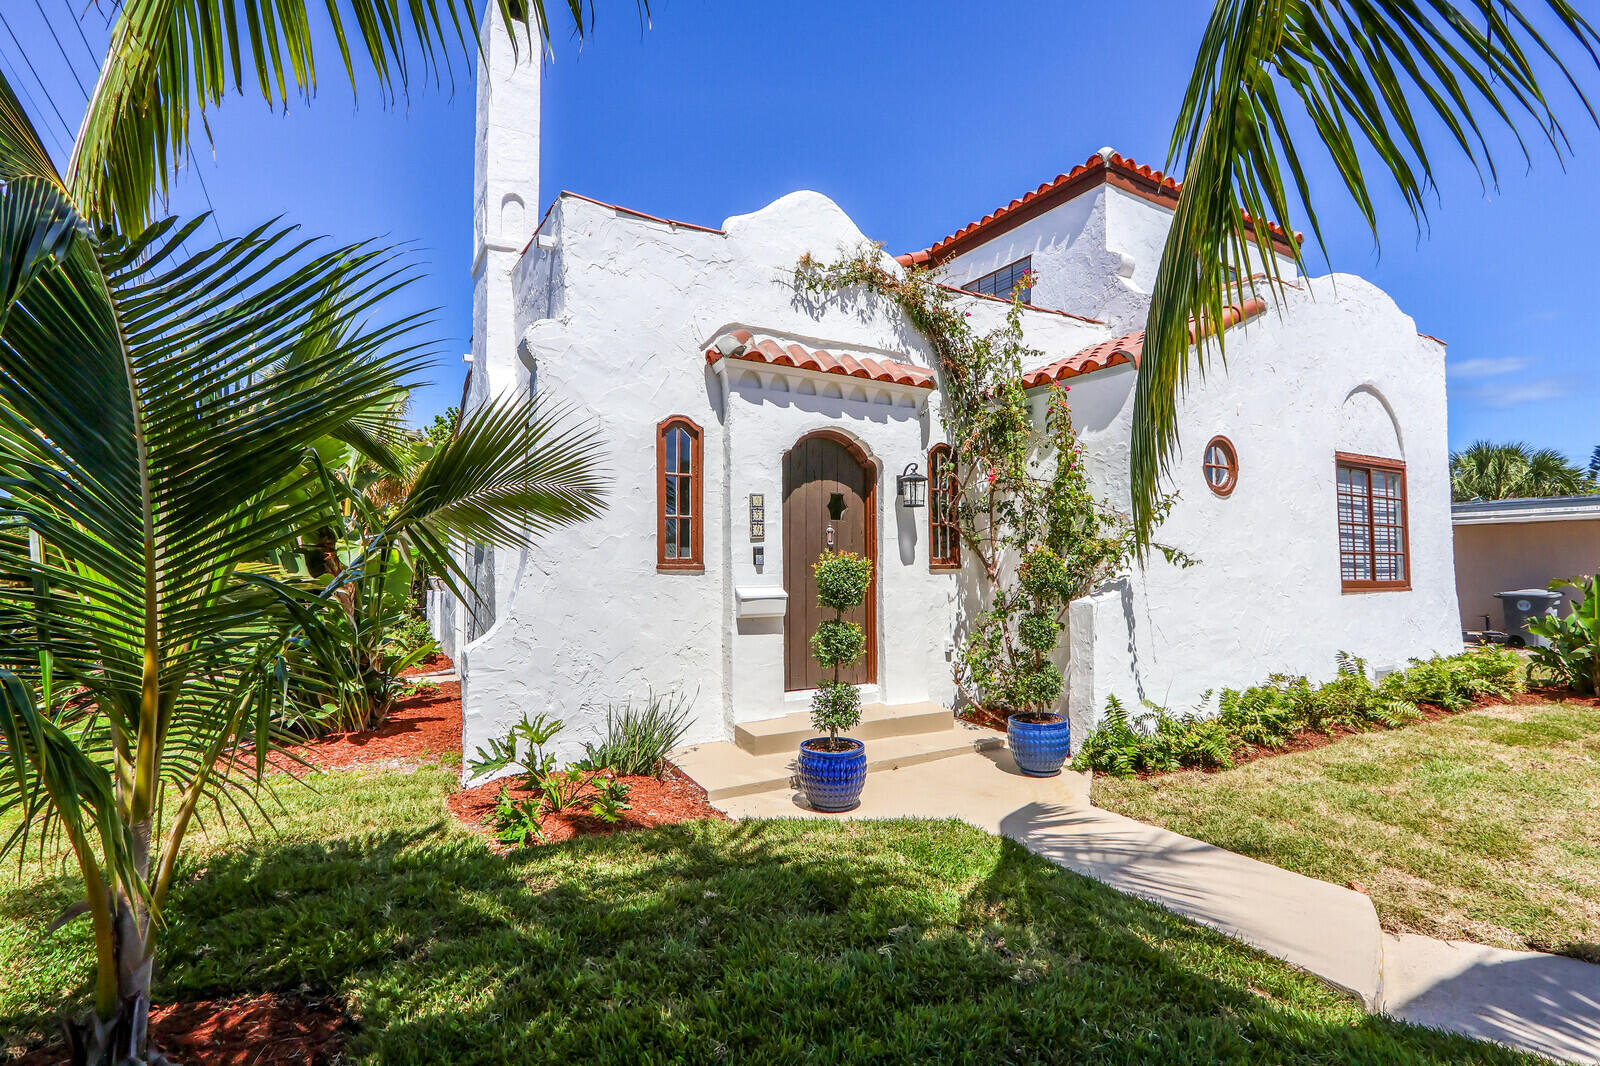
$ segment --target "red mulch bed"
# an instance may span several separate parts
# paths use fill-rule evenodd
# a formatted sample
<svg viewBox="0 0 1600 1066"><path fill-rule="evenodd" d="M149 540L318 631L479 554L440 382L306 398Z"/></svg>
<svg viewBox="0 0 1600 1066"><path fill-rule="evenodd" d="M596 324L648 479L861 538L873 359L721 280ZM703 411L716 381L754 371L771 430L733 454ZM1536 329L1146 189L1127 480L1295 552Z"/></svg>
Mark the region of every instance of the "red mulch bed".
<svg viewBox="0 0 1600 1066"><path fill-rule="evenodd" d="M462 722L459 682L438 683L434 692L424 692L398 701L383 726L373 731L332 734L292 748L293 753L319 770L345 770L416 763L460 751ZM582 834L600 834L665 825L696 819L727 817L710 805L704 789L670 763L661 777L635 776L621 778L632 787L627 802L632 806L618 823L608 823L589 814L589 798L569 810L545 816L542 825L551 843ZM457 792L448 797L449 807L462 822L492 838L492 830L484 824L487 815L493 811L501 786L515 783L512 777ZM286 755L275 753L273 759L280 769L303 773L305 768ZM534 794L514 787L513 798L526 799Z"/></svg>
<svg viewBox="0 0 1600 1066"><path fill-rule="evenodd" d="M1540 686L1530 686L1528 691L1511 699L1510 703L1521 705L1544 703L1572 704L1600 709L1600 696L1586 696L1578 694L1569 689Z"/></svg>
<svg viewBox="0 0 1600 1066"><path fill-rule="evenodd" d="M318 770L347 770L369 765L434 760L444 755L461 751L462 713L459 682L436 683L434 691L419 693L396 702L383 726L376 730L331 734L294 746L291 751ZM305 769L289 757L274 753L274 763L281 769L302 773Z"/></svg>
<svg viewBox="0 0 1600 1066"><path fill-rule="evenodd" d="M416 664L402 671L400 676L410 677L422 674L429 674L455 671L455 665L452 659L439 652L434 652Z"/></svg>
<svg viewBox="0 0 1600 1066"><path fill-rule="evenodd" d="M343 1048L355 1025L338 1000L269 993L223 1000L205 1000L153 1007L150 1020L152 1041L168 1058L185 1066L332 1066L343 1061ZM34 1051L12 1062L17 1066L55 1066L68 1061L65 1044Z"/></svg>
<svg viewBox="0 0 1600 1066"><path fill-rule="evenodd" d="M540 823L549 843L554 843L582 834L607 834L635 829L650 828L704 818L727 819L725 815L710 805L705 790L670 762L660 778L645 776L625 776L619 779L631 787L626 801L632 806L617 823L608 823L590 814L587 796L567 811L545 814ZM454 793L448 799L449 808L465 824L493 839L493 829L486 821L494 809L502 787L509 787L513 798L519 800L534 797L536 793L517 787L520 778L512 777L493 781Z"/></svg>

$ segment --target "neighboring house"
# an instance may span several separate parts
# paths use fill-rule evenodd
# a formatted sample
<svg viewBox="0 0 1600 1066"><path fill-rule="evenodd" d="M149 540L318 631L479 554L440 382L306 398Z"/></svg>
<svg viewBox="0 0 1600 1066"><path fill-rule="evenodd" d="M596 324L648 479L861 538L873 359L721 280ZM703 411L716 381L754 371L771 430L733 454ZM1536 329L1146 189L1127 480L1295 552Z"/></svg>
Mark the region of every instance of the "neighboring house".
<svg viewBox="0 0 1600 1066"><path fill-rule="evenodd" d="M984 598L934 506L914 510L897 497L897 477L912 464L936 475L949 450L936 365L925 340L893 304L859 294L817 305L796 294L791 277L803 252L825 260L859 248L867 238L829 198L802 191L708 229L562 192L537 225L539 74L498 36L487 42L479 88L474 337L467 405L523 389L593 414L602 431L614 491L603 517L549 534L524 552L468 552L483 603L474 623L436 594L435 625L462 668L467 753L525 713L548 712L567 721L565 756L604 725L606 703L674 687L698 693L689 741L729 738L734 724L805 708L818 676L807 645L816 621L811 563L827 544L872 556L876 581L862 613L870 650L855 675L867 703L956 705L951 665L967 619ZM1327 676L1340 649L1367 657L1378 669L1460 647L1451 552L1443 345L1423 336L1386 295L1359 277L1296 279L1284 246L1272 248L1290 283L1280 303L1265 292L1234 307L1226 357L1194 381L1180 405L1181 443L1169 486L1181 496L1157 537L1200 560L1187 570L1156 559L1073 605L1061 652L1074 731L1080 739L1111 695L1186 707L1213 686L1255 683L1280 670ZM1027 271L1035 280L1023 318L1027 343L1046 354L1028 378L1041 417L1047 382L1067 383L1093 487L1117 508L1127 510L1129 431L1143 317L1178 186L1109 150L904 262L925 263L974 294L960 297L981 330L1001 323L1012 284Z"/></svg>
<svg viewBox="0 0 1600 1066"><path fill-rule="evenodd" d="M1600 495L1459 502L1453 505L1456 583L1462 629L1468 632L1506 629L1502 603L1494 593L1531 588L1544 589L1554 580L1594 574L1600 566ZM1571 590L1563 590L1562 614L1571 608Z"/></svg>

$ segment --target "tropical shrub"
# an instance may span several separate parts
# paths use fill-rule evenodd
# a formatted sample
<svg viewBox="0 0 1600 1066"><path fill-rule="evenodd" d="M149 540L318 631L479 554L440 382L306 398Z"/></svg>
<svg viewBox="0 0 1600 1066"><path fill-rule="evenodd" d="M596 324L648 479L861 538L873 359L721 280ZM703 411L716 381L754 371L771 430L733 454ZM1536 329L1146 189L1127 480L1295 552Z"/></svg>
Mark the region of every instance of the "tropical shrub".
<svg viewBox="0 0 1600 1066"><path fill-rule="evenodd" d="M580 765L591 770L609 769L619 776L657 776L664 770L667 753L678 746L689 727L692 708L696 697L678 692L656 694L652 689L640 704L630 699L619 705L608 706L606 714L606 734L600 743L585 742L586 756Z"/></svg>
<svg viewBox="0 0 1600 1066"><path fill-rule="evenodd" d="M828 733L828 746L838 751L838 732L852 728L860 721L860 695L855 686L839 679L842 669L857 662L865 650L865 636L860 626L843 618L844 612L861 604L870 585L873 565L871 561L853 553L825 551L814 565L819 604L834 611L834 617L821 622L811 641L813 657L825 669L833 669L833 678L822 682L813 697L811 717L814 728Z"/></svg>
<svg viewBox="0 0 1600 1066"><path fill-rule="evenodd" d="M413 610L405 613L390 628L386 636L385 650L395 658L420 661L439 650L430 630L427 619Z"/></svg>
<svg viewBox="0 0 1600 1066"><path fill-rule="evenodd" d="M1317 687L1315 697L1308 705L1311 727L1325 732L1329 726L1359 729L1374 727L1397 728L1418 718L1420 713L1415 705L1393 694L1397 683L1385 678L1385 684L1375 684L1368 674L1366 660L1340 652L1337 657L1337 676L1331 681Z"/></svg>
<svg viewBox="0 0 1600 1066"><path fill-rule="evenodd" d="M1313 717L1316 691L1305 677L1278 674L1270 677L1266 683L1241 690L1225 689L1220 693L1216 718L1234 736L1244 743L1264 747L1277 747Z"/></svg>
<svg viewBox="0 0 1600 1066"><path fill-rule="evenodd" d="M514 799L507 786L502 785L498 793L496 805L491 820L497 840L503 843L521 847L543 842L548 839L542 827L543 807L540 799Z"/></svg>
<svg viewBox="0 0 1600 1066"><path fill-rule="evenodd" d="M1600 694L1600 575L1584 579L1555 582L1551 588L1571 587L1583 597L1575 601L1567 617L1543 617L1529 623L1529 631L1550 641L1550 647L1532 648L1532 669L1537 679L1567 686L1580 693L1592 695Z"/></svg>
<svg viewBox="0 0 1600 1066"><path fill-rule="evenodd" d="M1119 776L1167 772L1184 767L1223 768L1232 765L1234 742L1222 720L1193 712L1177 715L1147 700L1141 713L1131 717L1115 695L1109 697L1101 725L1087 736L1073 765Z"/></svg>
<svg viewBox="0 0 1600 1066"><path fill-rule="evenodd" d="M591 815L614 824L630 806L625 802L631 787L606 773L601 765L594 765L595 748L590 748L590 758L566 768L557 768L554 755L544 749L565 726L561 721L542 713L530 717L526 715L511 725L503 736L489 738L486 745L478 748L468 765L473 779L516 767L520 768L520 787L534 795L520 799L513 797L509 788L502 785L489 820L498 841L518 846L527 846L547 840L541 821L548 815L571 810L588 801ZM652 698L645 711L656 710L664 721L671 723L674 710L682 717L688 705ZM622 750L638 757L641 749L624 745Z"/></svg>
<svg viewBox="0 0 1600 1066"><path fill-rule="evenodd" d="M1091 770L1117 776L1131 776L1139 771L1147 733L1135 728L1119 698L1109 694L1100 724L1085 737L1073 764L1074 768Z"/></svg>
<svg viewBox="0 0 1600 1066"><path fill-rule="evenodd" d="M480 746L468 763L472 778L490 776L515 766L521 767L525 788L537 791L545 777L556 770L554 755L546 752L544 747L565 727L563 722L541 712L531 718L525 714L509 728L504 736L488 738L486 747Z"/></svg>
<svg viewBox="0 0 1600 1066"><path fill-rule="evenodd" d="M0 244L7 248L0 306L0 547L0 809L17 821L0 854L65 839L79 871L87 904L64 918L83 917L96 946L91 1012L71 1029L83 1061L106 1061L116 1048L142 1050L165 901L191 828L207 812L248 821L270 800L269 755L285 738L281 725L291 674L314 669L334 694L360 687L341 648L353 584L398 540L524 542L528 513L548 514L548 485L514 457L547 441L553 422L520 399L481 408L423 473L430 489L390 513L335 572L309 576L276 564L269 555L309 528L336 522L338 506L316 449L395 401L425 365L411 334L417 322L373 320L406 273L379 249L303 244L288 227L270 226L190 252L203 220L164 220L133 234L83 219L15 99L0 77ZM566 449L567 505L593 512L599 500L591 434L587 446Z"/></svg>
<svg viewBox="0 0 1600 1066"><path fill-rule="evenodd" d="M1250 748L1282 749L1297 732L1326 733L1335 729L1397 728L1420 718L1420 703L1458 711L1485 697L1507 698L1523 690L1521 659L1514 653L1489 648L1454 656L1412 661L1411 667L1374 682L1363 659L1340 653L1336 678L1319 686L1300 676L1274 675L1265 684L1240 690L1223 689L1218 696L1216 714L1206 714L1212 693L1205 694L1196 710L1177 715L1148 701L1142 713L1131 716L1115 696L1109 697L1100 725L1086 737L1073 766L1115 776L1169 772L1184 768L1217 769L1229 767Z"/></svg>
<svg viewBox="0 0 1600 1066"><path fill-rule="evenodd" d="M593 816L605 822L614 824L621 820L624 812L632 808L626 801L632 786L625 782L610 777L598 777L593 780L594 796L589 810Z"/></svg>
<svg viewBox="0 0 1600 1066"><path fill-rule="evenodd" d="M1526 677L1524 665L1517 653L1493 649L1485 649L1451 657L1436 656L1426 660L1412 660L1411 666L1384 679L1382 685L1386 692L1409 703L1434 705L1449 711L1459 711L1484 698L1506 698L1524 692Z"/></svg>
<svg viewBox="0 0 1600 1066"><path fill-rule="evenodd" d="M593 776L576 767L570 767L563 770L557 770L544 774L538 781L542 812L561 813L576 805Z"/></svg>

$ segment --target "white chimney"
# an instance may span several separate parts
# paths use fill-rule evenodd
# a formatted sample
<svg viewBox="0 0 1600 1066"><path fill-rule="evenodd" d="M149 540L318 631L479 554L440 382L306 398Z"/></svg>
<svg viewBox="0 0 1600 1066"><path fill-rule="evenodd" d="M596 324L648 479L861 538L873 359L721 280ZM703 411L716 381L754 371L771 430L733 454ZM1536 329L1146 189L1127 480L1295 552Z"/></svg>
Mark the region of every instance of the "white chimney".
<svg viewBox="0 0 1600 1066"><path fill-rule="evenodd" d="M489 396L514 392L523 373L515 353L514 302L509 274L537 225L541 205L539 195L542 45L521 22L514 24L515 46L494 0L488 0L482 28L477 74L472 277L474 281L471 396L467 402L473 406Z"/></svg>

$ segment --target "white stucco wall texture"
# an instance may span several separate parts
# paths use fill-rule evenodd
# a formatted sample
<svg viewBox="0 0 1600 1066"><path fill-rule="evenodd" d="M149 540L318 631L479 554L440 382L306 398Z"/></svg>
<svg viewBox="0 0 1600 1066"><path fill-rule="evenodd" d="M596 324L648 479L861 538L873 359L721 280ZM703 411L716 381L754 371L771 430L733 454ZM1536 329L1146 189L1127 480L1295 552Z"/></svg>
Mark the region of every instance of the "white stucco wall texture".
<svg viewBox="0 0 1600 1066"><path fill-rule="evenodd" d="M1361 656L1379 673L1402 667L1410 658L1459 652L1462 638L1456 621L1446 448L1443 346L1417 335L1413 324L1382 291L1356 276L1336 275L1291 286L1265 313L1226 334L1226 361L1213 357L1204 376L1193 380L1179 407L1180 445L1165 486L1179 497L1156 538L1198 561L1184 570L1153 553L1148 563L1073 607L1069 623L1069 713L1080 732L1095 722L1113 693L1132 711L1145 699L1179 710L1193 708L1207 689L1257 683L1278 672L1330 678L1338 651ZM1410 589L1345 593L1340 579L1335 456L1339 452L1401 460L1406 464ZM1135 368L1124 366L1072 380L1071 397L1096 493L1125 508ZM1239 473L1231 494L1219 497L1207 487L1201 463L1205 446L1216 435L1228 437L1237 452Z"/></svg>
<svg viewBox="0 0 1600 1066"><path fill-rule="evenodd" d="M1102 321L1114 336L1142 328L1173 213L1171 209L1114 186L1103 183L945 261L939 268L944 280L957 287L1030 256L1035 280L1030 301L1037 306L1070 312ZM1288 280L1298 276L1293 259L1274 252L1278 272ZM1254 256L1260 252L1252 244L1247 250Z"/></svg>
<svg viewBox="0 0 1600 1066"><path fill-rule="evenodd" d="M490 630L462 650L467 755L525 713L549 712L569 724L556 753L570 759L603 730L607 705L669 688L697 694L689 741L724 739L735 721L776 716L807 705L808 696L784 693L782 618L740 618L740 594L782 588L782 458L795 442L815 429L830 428L852 439L869 457L876 475L878 679L864 698L893 703L952 700L949 638L957 575L928 571L924 510L910 513L895 500L895 475L944 436L933 391L725 359L708 366L705 353L718 337L741 326L826 350L928 365L927 346L897 309L877 301L807 302L792 289L793 268L804 251L828 258L860 247L866 239L834 203L815 193L797 193L711 233L653 221L572 196L561 197L514 273L519 364L541 397L569 404L597 421L613 486L607 511L598 519L553 533L521 555ZM657 570L656 430L670 416L685 416L702 428L704 464L704 572ZM754 566L747 501L752 492L766 496L765 565ZM1083 336L1081 324L1052 315L1054 328Z"/></svg>
<svg viewBox="0 0 1600 1066"><path fill-rule="evenodd" d="M951 659L963 616L979 594L970 576L928 571L925 511L908 511L895 498L895 474L944 437L938 392L724 359L708 367L704 354L719 336L739 327L793 338L817 348L929 364L928 348L897 309L859 294L815 305L793 292L792 269L803 251L826 257L860 246L863 236L830 200L798 192L713 234L648 219L564 195L513 272L521 384L584 412L598 423L614 488L603 517L547 536L508 567L493 628L461 650L468 754L525 713L549 712L569 723L557 753L570 759L603 730L606 705L673 688L697 694L690 742L728 738L733 724L805 707L805 694L783 692L783 618L740 618L741 591L782 588L782 453L819 427L843 432L869 455L877 475L879 675L866 700L954 703ZM1302 281L1265 313L1227 334L1227 366L1215 361L1180 406L1182 448L1170 480L1180 499L1158 537L1200 560L1187 570L1154 558L1073 607L1065 647L1070 713L1081 737L1112 695L1186 708L1207 688L1254 683L1279 670L1328 677L1340 649L1367 657L1381 670L1414 656L1458 650L1445 458L1443 355L1382 292L1355 276ZM1412 583L1408 591L1346 594L1339 582L1333 455L1344 450L1407 462ZM688 416L704 431L704 572L656 570L655 427L670 415ZM1125 510L1134 368L1126 365L1068 381L1096 493ZM1028 340L1052 360L1106 338L1107 326L1035 311L1025 319ZM1199 465L1204 443L1221 432L1239 451L1239 484L1227 499L1209 493ZM767 497L765 566L752 562L747 494ZM969 303L979 329L998 323L1005 306L976 298Z"/></svg>
<svg viewBox="0 0 1600 1066"><path fill-rule="evenodd" d="M785 692L783 616L784 587L783 455L808 433L824 428L845 436L869 458L876 484L876 675L866 702L956 704L952 659L966 619L985 599L975 573L929 571L926 510L907 509L896 497L896 474L945 438L938 391L724 357L708 363L706 351L739 328L823 351L933 366L931 350L898 307L859 292L819 301L795 292L792 272L804 252L825 260L859 249L867 238L834 202L815 192L796 192L714 231L665 221L565 193L537 220L539 66L489 41L479 87L474 328L469 408L494 396L528 391L597 425L611 488L605 514L510 552L461 547L490 607L475 618L441 591L429 595L436 633L454 652L462 676L466 757L525 715L549 713L568 724L553 750L566 761L604 731L607 707L673 689L695 695L689 742L730 739L733 725L805 708L809 694ZM1459 650L1446 461L1443 350L1369 282L1343 276L1296 282L1260 316L1227 332L1227 365L1215 360L1180 403L1181 450L1169 478L1180 499L1157 537L1200 561L1183 570L1154 557L1073 606L1060 657L1070 684L1065 702L1079 740L1113 693L1135 708L1143 698L1181 709L1215 686L1251 684L1279 671L1328 676L1341 649L1387 670L1414 656ZM970 250L944 268L956 284L1032 253L1038 305L1089 317L1026 310L1025 339L1051 362L1138 327L1171 211L1104 185ZM1341 450L1406 462L1412 585L1407 591L1343 593L1339 576L1334 454ZM674 415L699 425L703 442L703 571L657 569L657 426ZM1069 380L1076 421L1096 493L1125 512L1135 367L1127 364ZM1223 499L1204 483L1200 454L1214 434L1228 435L1239 453L1238 487ZM752 492L766 497L764 565L755 564L747 506ZM963 298L978 330L1000 325L1008 307L995 299Z"/></svg>

